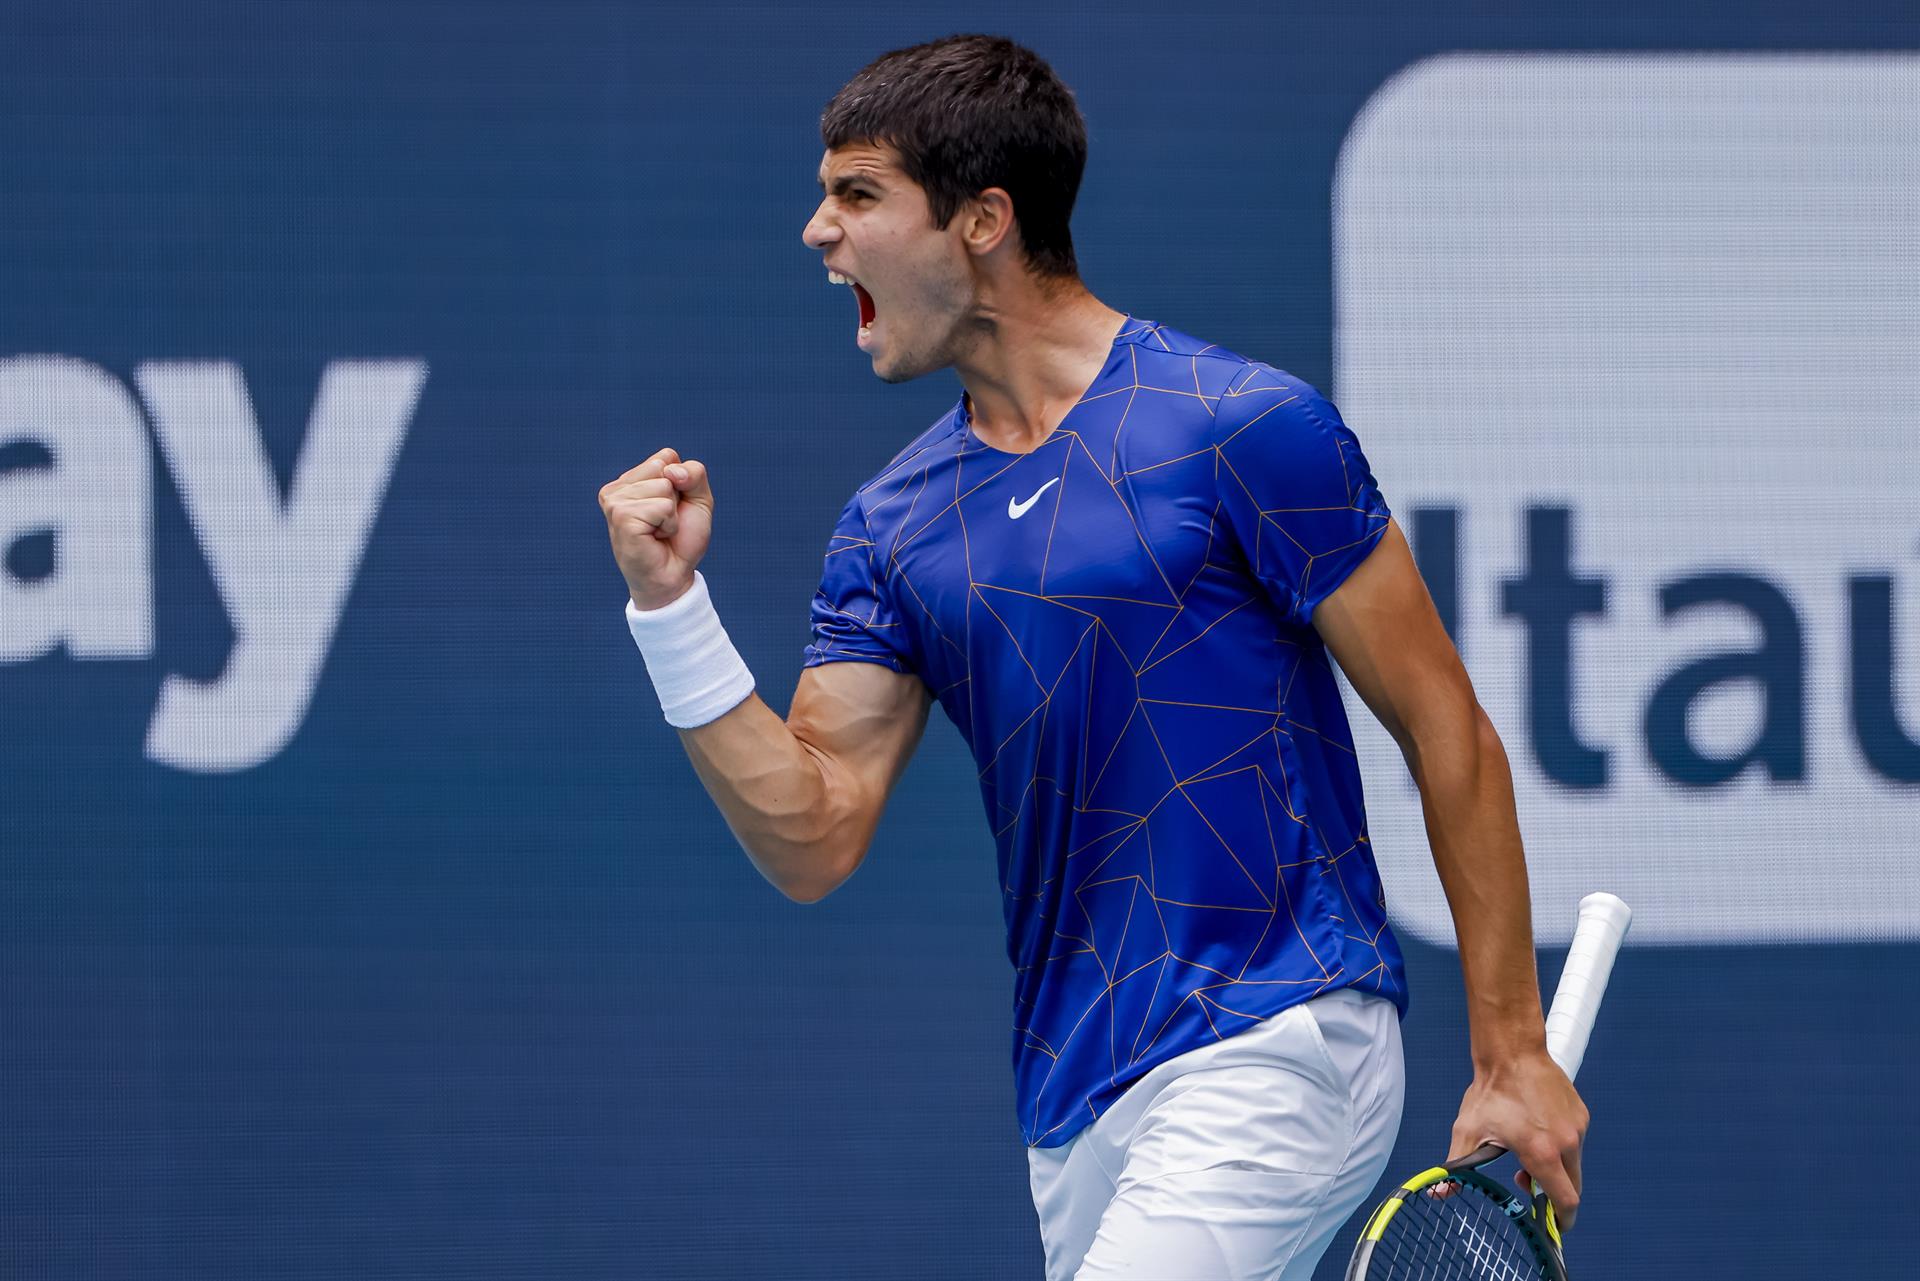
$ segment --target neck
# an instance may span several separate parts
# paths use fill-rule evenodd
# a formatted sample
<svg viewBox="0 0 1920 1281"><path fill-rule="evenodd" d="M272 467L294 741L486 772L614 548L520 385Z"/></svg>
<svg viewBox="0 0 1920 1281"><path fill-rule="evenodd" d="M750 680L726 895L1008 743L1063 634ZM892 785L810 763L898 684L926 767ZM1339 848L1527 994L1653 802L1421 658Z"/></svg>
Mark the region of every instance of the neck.
<svg viewBox="0 0 1920 1281"><path fill-rule="evenodd" d="M1012 453L1026 453L1039 446L1083 395L1102 369L1124 319L1076 280L1047 288L1029 287L983 303L975 320L976 341L954 366L965 389L974 433L991 446Z"/></svg>

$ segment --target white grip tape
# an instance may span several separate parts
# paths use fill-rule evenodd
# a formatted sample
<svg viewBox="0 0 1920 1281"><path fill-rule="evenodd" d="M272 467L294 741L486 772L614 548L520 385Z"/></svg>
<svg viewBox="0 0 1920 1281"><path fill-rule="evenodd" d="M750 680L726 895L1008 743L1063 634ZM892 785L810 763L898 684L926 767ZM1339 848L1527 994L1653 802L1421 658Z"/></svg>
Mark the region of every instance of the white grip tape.
<svg viewBox="0 0 1920 1281"><path fill-rule="evenodd" d="M1627 932L1633 913L1624 901L1608 892L1588 894L1581 902L1577 927L1546 1023L1547 1052L1571 1080L1577 1076L1616 955Z"/></svg>

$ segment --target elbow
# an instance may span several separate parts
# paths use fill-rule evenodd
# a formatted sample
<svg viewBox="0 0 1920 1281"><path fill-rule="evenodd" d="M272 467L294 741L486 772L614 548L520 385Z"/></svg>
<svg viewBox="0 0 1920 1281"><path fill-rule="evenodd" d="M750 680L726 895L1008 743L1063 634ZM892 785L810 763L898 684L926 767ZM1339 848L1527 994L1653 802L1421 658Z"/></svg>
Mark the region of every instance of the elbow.
<svg viewBox="0 0 1920 1281"><path fill-rule="evenodd" d="M780 888L787 898L796 903L809 904L820 902L852 877L864 860L874 832L877 816L867 807L856 803L849 792L829 786L824 802L807 811L804 825L790 832L790 857L785 861L790 873Z"/></svg>
<svg viewBox="0 0 1920 1281"><path fill-rule="evenodd" d="M820 902L837 888L837 883L818 880L803 881L776 885L785 898L794 903L802 905L810 905Z"/></svg>
<svg viewBox="0 0 1920 1281"><path fill-rule="evenodd" d="M848 880L863 861L878 817L843 780L823 771L820 790L799 792L797 801L781 812L763 815L763 831L773 848L764 866L777 874L768 876L783 895L795 903L810 904L821 901Z"/></svg>
<svg viewBox="0 0 1920 1281"><path fill-rule="evenodd" d="M810 905L817 904L837 889L840 882L828 881L808 881L804 882L784 884L777 887L785 898L790 902L801 905Z"/></svg>
<svg viewBox="0 0 1920 1281"><path fill-rule="evenodd" d="M774 884L790 902L806 905L818 903L844 884L858 867L863 857L849 858L822 851L804 859L799 870Z"/></svg>
<svg viewBox="0 0 1920 1281"><path fill-rule="evenodd" d="M1474 742L1478 759L1495 766L1503 773L1511 771L1503 741L1484 708L1476 701L1473 708Z"/></svg>
<svg viewBox="0 0 1920 1281"><path fill-rule="evenodd" d="M1418 781L1437 772L1462 772L1468 777L1476 777L1485 763L1506 763L1504 744L1487 713L1469 689L1462 698L1454 699L1419 718L1413 727L1396 736L1410 771Z"/></svg>
<svg viewBox="0 0 1920 1281"><path fill-rule="evenodd" d="M1484 708L1476 701L1473 708L1478 742L1484 750L1504 754L1504 747L1498 732Z"/></svg>

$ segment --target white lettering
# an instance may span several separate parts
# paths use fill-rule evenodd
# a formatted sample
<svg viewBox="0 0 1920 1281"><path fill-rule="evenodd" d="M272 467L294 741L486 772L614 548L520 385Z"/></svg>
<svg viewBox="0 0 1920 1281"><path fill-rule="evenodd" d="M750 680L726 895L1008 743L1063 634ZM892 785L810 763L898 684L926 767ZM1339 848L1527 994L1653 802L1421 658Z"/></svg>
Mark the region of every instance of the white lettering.
<svg viewBox="0 0 1920 1281"><path fill-rule="evenodd" d="M57 355L25 355L0 359L0 447L26 442L41 443L51 456L51 466L0 471L0 556L22 537L51 532L55 547L53 570L45 578L22 582L0 566L0 663L29 661L61 648L80 660L146 658L154 647L151 573L152 483L149 449L140 411L125 387L106 370L81 359Z"/></svg>
<svg viewBox="0 0 1920 1281"><path fill-rule="evenodd" d="M232 362L147 362L134 377L151 413L155 432L227 609L235 639L225 670L211 683L168 676L145 740L147 757L187 771L212 773L242 770L269 760L288 743L306 714L426 375L422 360L334 361L323 374L300 457L284 502L260 438L241 372Z"/></svg>

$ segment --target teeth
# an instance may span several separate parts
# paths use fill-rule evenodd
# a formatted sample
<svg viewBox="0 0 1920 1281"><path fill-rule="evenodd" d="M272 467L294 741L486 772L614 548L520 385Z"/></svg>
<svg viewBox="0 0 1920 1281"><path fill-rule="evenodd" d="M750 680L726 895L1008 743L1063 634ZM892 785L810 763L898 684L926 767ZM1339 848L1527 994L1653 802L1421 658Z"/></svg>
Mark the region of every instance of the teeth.
<svg viewBox="0 0 1920 1281"><path fill-rule="evenodd" d="M839 273L830 270L827 272L830 283L838 285L850 285L852 282L850 278Z"/></svg>

